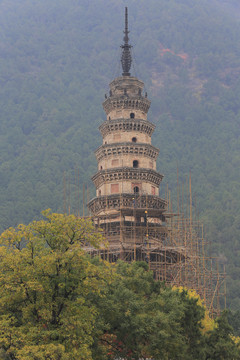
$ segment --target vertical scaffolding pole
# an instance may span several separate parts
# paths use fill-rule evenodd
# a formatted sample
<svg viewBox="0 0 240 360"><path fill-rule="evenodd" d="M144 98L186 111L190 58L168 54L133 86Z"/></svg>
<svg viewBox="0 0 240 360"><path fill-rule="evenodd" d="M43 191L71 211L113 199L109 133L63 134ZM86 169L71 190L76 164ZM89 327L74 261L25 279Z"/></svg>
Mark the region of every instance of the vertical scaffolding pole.
<svg viewBox="0 0 240 360"><path fill-rule="evenodd" d="M70 174L69 174L68 189L68 213L70 216L71 208L71 181Z"/></svg>
<svg viewBox="0 0 240 360"><path fill-rule="evenodd" d="M78 203L77 210L78 208L77 216L80 217L80 171L78 167L77 177L77 181L78 195ZM89 212L89 209L88 210Z"/></svg>
<svg viewBox="0 0 240 360"><path fill-rule="evenodd" d="M85 184L83 184L83 217L85 217Z"/></svg>
<svg viewBox="0 0 240 360"><path fill-rule="evenodd" d="M203 228L203 224L202 226L202 253L203 259L202 257L203 265L203 295L205 305L206 303L206 279L205 275L206 271L205 264L205 250L204 245Z"/></svg>
<svg viewBox="0 0 240 360"><path fill-rule="evenodd" d="M227 300L227 295L226 280L226 267L224 264L224 306L226 311L227 307L227 301L226 298Z"/></svg>
<svg viewBox="0 0 240 360"><path fill-rule="evenodd" d="M64 198L64 207L63 205L64 210L64 214L66 214L67 210L66 212L66 179L65 172L64 170L63 177L63 184Z"/></svg>

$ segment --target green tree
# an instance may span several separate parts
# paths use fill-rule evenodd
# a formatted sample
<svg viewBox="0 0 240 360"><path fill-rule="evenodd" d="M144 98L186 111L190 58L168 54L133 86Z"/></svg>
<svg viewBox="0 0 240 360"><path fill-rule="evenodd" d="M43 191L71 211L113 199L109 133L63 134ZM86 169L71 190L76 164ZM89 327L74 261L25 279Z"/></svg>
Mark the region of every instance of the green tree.
<svg viewBox="0 0 240 360"><path fill-rule="evenodd" d="M235 312L229 311L227 313L227 317L230 325L232 326L234 333L235 336L240 336L240 312L239 310Z"/></svg>
<svg viewBox="0 0 240 360"><path fill-rule="evenodd" d="M28 225L19 225L16 229L10 228L3 233L0 238L0 296L0 346L12 359L25 360L31 359L40 360L50 359L54 360L91 359L91 350L97 313L97 307L92 304L90 300L92 292L101 297L106 290L106 283L110 277L110 265L100 266L93 265L82 249L88 246L98 246L103 240L101 234L97 232L90 220L79 219L72 215L68 216L44 211L45 220L35 221Z"/></svg>
<svg viewBox="0 0 240 360"><path fill-rule="evenodd" d="M121 358L132 360L147 359L163 360L167 359L178 360L236 359L240 359L240 352L232 336L232 331L223 315L215 322L209 316L198 295L193 291L166 287L163 283L155 281L146 263L139 263L127 264L120 261L116 267L116 276L110 285L105 298L98 298L98 306L99 312L98 325L101 330L96 338L92 348L94 359L103 360L110 360Z"/></svg>
<svg viewBox="0 0 240 360"><path fill-rule="evenodd" d="M131 265L120 262L117 266L116 271L118 275L110 286L107 298L99 302L101 320L105 325L105 331L96 345L95 350L95 359L114 359L120 357L126 359L144 359L148 358L161 359L203 359L202 354L203 354L202 347L204 337L201 332L201 321L204 315L204 311L202 307L197 304L197 299L189 299L186 292L179 292L166 287L163 283L158 282L153 279L152 272L148 272L148 267L146 263L134 263ZM105 350L108 349L108 357L105 355L100 356L99 351L105 343ZM194 351L199 357L193 357ZM195 350L190 348L195 345Z"/></svg>
<svg viewBox="0 0 240 360"><path fill-rule="evenodd" d="M233 333L233 328L229 324L227 318L227 314L225 311L217 320L217 327L210 334L209 338L207 338L207 350L206 359L213 360L240 360L240 351L239 346L235 343L232 335Z"/></svg>

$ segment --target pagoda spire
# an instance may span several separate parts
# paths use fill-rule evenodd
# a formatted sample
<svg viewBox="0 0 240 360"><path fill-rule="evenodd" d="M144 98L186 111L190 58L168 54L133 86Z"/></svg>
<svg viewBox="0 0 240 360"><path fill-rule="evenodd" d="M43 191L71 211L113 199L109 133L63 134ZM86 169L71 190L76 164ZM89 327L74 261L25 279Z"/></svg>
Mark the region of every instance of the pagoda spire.
<svg viewBox="0 0 240 360"><path fill-rule="evenodd" d="M122 51L121 62L123 71L122 75L125 76L130 76L130 71L132 60L131 52L130 50L132 46L128 44L129 40L128 33L129 35L128 26L128 9L129 8L125 7L125 23L124 38L123 37L124 43L125 44L121 45Z"/></svg>

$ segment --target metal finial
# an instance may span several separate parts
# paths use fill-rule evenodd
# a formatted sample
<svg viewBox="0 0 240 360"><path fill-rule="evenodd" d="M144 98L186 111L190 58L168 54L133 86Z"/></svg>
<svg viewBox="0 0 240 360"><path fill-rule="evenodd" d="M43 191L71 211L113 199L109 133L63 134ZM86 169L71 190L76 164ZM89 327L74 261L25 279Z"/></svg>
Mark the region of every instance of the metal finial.
<svg viewBox="0 0 240 360"><path fill-rule="evenodd" d="M125 27L124 36L123 41L124 39L124 45L120 45L123 50L121 58L121 62L123 71L122 75L125 76L130 76L130 70L132 61L131 52L130 50L132 46L128 44L129 39L128 34L129 34L128 27L128 9L129 8L125 7Z"/></svg>

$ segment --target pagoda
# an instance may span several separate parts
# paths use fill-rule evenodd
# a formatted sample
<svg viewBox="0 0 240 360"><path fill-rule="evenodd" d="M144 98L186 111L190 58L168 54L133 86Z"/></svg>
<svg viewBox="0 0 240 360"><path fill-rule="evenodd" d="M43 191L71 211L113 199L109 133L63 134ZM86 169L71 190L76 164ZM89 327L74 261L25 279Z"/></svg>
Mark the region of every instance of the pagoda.
<svg viewBox="0 0 240 360"><path fill-rule="evenodd" d="M127 8L125 8L125 26L121 58L122 76L114 79L110 84L109 96L105 95L103 106L106 115L106 119L99 128L104 142L95 152L98 164L98 171L92 178L96 188L96 197L89 202L88 207L94 220L103 230L108 242L108 249L103 251L111 262L120 258L127 261L138 260L144 260L150 263L157 255L153 256L153 249L158 249L166 230L164 225L167 202L159 196L159 186L163 176L156 169L156 161L160 150L151 144L151 137L156 126L147 119L148 111L151 103L144 91L144 83L130 73L132 61L131 47L129 43L128 16Z"/></svg>

